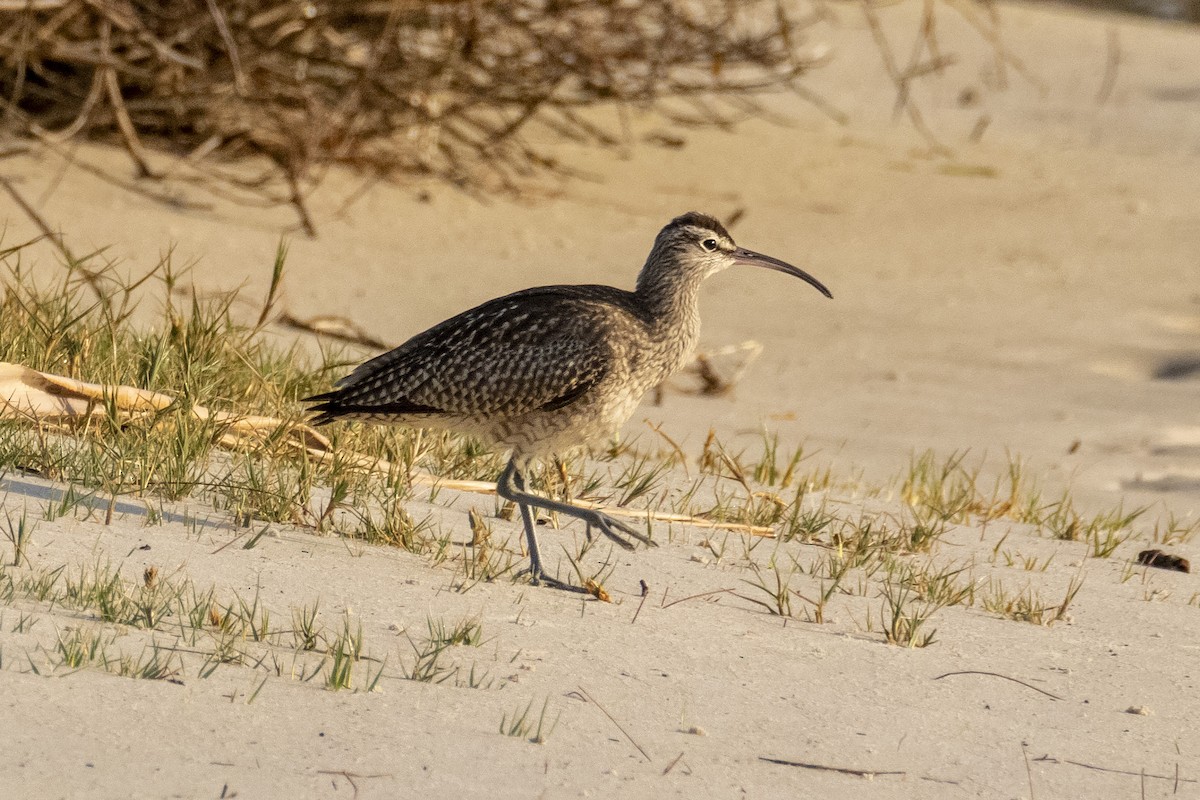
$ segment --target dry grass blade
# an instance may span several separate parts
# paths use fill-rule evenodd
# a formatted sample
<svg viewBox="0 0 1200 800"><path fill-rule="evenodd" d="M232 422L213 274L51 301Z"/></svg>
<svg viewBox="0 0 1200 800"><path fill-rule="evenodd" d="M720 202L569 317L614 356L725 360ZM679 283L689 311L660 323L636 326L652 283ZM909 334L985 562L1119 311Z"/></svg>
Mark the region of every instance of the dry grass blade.
<svg viewBox="0 0 1200 800"><path fill-rule="evenodd" d="M320 315L304 319L300 319L285 311L274 321L283 326L364 346L381 350L391 349L392 345L368 333L357 324L345 317L326 315Z"/></svg>
<svg viewBox="0 0 1200 800"><path fill-rule="evenodd" d="M960 675L980 675L1000 678L1020 685L1033 690L1050 698L1057 701L1064 699L1047 691L1034 686L1024 681L994 672L974 670L963 670L945 673L937 676L932 680L940 680L948 677Z"/></svg>
<svg viewBox="0 0 1200 800"><path fill-rule="evenodd" d="M642 746L638 744L619 722L580 685L577 689L583 697L598 708L618 729L625 737L639 752L648 762L652 762L651 758Z"/></svg>
<svg viewBox="0 0 1200 800"><path fill-rule="evenodd" d="M870 778L877 776L902 776L908 774L903 771L877 770L870 770L832 766L760 756L759 760L770 763L813 770L831 772Z"/></svg>
<svg viewBox="0 0 1200 800"><path fill-rule="evenodd" d="M1173 775L1167 775L1151 773L1102 766L1069 759L1058 759L1048 755L1043 755L1032 760L1038 762L1063 763L1101 772L1175 782L1177 791L1177 783L1200 783L1199 779L1185 778L1181 777L1177 774Z"/></svg>

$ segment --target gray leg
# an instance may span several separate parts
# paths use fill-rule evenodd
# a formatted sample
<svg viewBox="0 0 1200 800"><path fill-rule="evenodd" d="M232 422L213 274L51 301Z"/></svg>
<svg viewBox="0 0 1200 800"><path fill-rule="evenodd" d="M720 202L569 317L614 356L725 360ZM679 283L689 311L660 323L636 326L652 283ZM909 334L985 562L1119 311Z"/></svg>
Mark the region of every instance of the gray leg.
<svg viewBox="0 0 1200 800"><path fill-rule="evenodd" d="M548 586L574 592L586 593L585 589L568 584L551 577L545 573L536 536L536 526L529 504L519 499L527 494L524 479L514 460L510 460L497 485L497 494L504 499L509 500L517 504L520 511L525 531L530 561L529 573L531 585L539 585L544 583Z"/></svg>
<svg viewBox="0 0 1200 800"><path fill-rule="evenodd" d="M536 495L526 491L514 459L509 462L497 485L498 495L521 506L524 515L526 507L539 508L546 511L555 512L578 519L595 528L620 546L628 550L634 550L634 545L624 537L622 533L649 546L655 546L649 537L622 522L596 510L583 508ZM527 522L527 537L532 541L533 535Z"/></svg>
<svg viewBox="0 0 1200 800"><path fill-rule="evenodd" d="M517 504L522 518L527 540L527 548L530 559L530 573L535 585L545 573L541 561L539 548L536 537L536 524L529 506L514 500ZM524 476L515 467L515 463L511 462L505 471L512 470L512 482L518 491L525 491Z"/></svg>

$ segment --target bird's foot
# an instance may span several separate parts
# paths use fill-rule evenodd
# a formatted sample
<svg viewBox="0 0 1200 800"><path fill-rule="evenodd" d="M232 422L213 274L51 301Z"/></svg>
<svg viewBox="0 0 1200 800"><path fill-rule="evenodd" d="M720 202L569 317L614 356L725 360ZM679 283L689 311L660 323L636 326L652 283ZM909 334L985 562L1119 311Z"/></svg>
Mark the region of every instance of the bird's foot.
<svg viewBox="0 0 1200 800"><path fill-rule="evenodd" d="M517 573L517 577L528 576L531 586L545 586L549 588L580 594L591 594L585 588L561 581L548 575L540 568L528 567Z"/></svg>
<svg viewBox="0 0 1200 800"><path fill-rule="evenodd" d="M605 536L626 550L634 550L636 546L625 537L628 536L648 546L657 546L649 536L614 518L602 512L590 509L580 509L579 518L587 524L589 543L591 539L593 526L601 531Z"/></svg>

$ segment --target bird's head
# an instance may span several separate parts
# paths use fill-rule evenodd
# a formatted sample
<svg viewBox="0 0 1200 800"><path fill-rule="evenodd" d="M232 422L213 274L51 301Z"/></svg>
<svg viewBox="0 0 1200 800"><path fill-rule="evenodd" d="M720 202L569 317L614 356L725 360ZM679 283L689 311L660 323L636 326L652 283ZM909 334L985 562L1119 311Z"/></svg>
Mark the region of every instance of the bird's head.
<svg viewBox="0 0 1200 800"><path fill-rule="evenodd" d="M757 266L779 271L799 278L807 282L827 297L832 297L830 291L818 280L803 270L775 258L738 246L721 223L714 218L697 212L689 212L674 219L661 230L638 279L639 288L682 280L698 282L727 268L740 265Z"/></svg>

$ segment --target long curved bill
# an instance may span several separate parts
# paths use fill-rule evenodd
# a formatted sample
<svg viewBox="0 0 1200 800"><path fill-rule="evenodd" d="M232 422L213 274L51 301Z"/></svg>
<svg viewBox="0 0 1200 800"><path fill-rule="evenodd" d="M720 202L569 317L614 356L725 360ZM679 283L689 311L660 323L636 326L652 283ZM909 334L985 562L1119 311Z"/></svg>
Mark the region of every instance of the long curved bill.
<svg viewBox="0 0 1200 800"><path fill-rule="evenodd" d="M800 278L811 285L827 297L832 299L832 295L828 288L815 278L806 272L785 262L760 253L739 247L734 251L733 255L737 263L747 265L767 268Z"/></svg>

